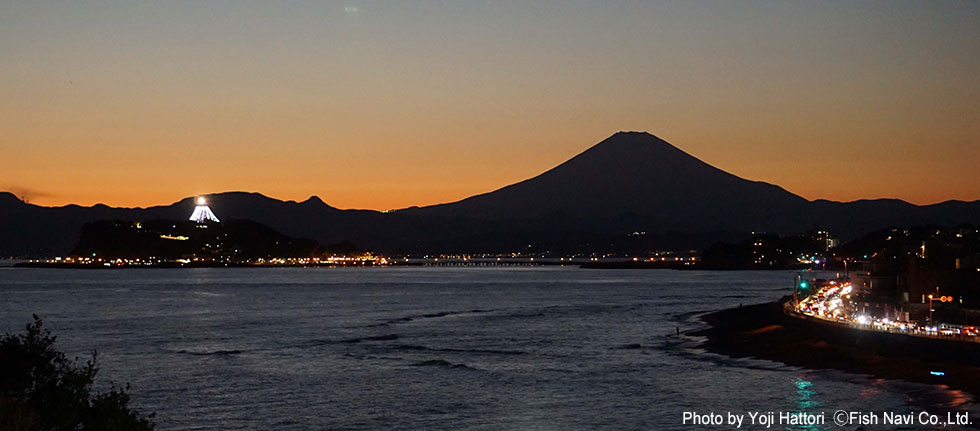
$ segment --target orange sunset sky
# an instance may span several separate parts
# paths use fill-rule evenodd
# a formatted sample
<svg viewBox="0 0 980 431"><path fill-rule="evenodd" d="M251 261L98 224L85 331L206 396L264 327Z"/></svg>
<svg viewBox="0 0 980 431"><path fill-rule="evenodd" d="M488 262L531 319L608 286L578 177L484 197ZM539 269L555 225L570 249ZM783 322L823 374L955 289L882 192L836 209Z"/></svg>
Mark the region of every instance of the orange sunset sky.
<svg viewBox="0 0 980 431"><path fill-rule="evenodd" d="M708 163L742 177L777 184L809 199L847 200L893 197L919 204L980 199L980 2L931 1L809 2L461 2L38 2L0 3L0 187L41 205L96 204L139 206L166 204L196 194L236 190L254 191L282 199L304 200L312 194L339 208L389 209L457 200L534 176L564 161L619 130L647 130Z"/></svg>

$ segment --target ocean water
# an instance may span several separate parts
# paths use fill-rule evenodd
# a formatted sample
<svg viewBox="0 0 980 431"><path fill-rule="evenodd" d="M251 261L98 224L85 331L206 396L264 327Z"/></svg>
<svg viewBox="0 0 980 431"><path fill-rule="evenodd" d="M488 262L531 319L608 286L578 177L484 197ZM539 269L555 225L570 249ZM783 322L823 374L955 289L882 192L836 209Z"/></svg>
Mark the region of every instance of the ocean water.
<svg viewBox="0 0 980 431"><path fill-rule="evenodd" d="M183 269L69 270L0 268L0 332L20 332L35 312L58 337L59 347L77 357L98 349L102 381L130 382L133 407L155 413L160 430L311 429L477 429L481 430L672 429L730 429L683 424L683 412L722 413L801 411L831 413L836 410L913 412L975 409L970 396L938 386L881 380L834 371L801 369L758 359L734 359L701 350L695 337L669 335L704 327L697 316L713 310L774 300L791 291L794 272L712 272L657 270L592 270L567 267L453 268L384 268ZM776 426L770 429L839 429L832 424L808 427Z"/></svg>

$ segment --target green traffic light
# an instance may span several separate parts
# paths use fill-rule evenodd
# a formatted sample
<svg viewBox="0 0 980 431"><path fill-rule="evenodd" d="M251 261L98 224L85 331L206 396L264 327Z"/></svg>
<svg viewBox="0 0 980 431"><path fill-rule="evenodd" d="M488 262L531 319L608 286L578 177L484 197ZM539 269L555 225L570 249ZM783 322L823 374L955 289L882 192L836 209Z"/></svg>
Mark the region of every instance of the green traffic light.
<svg viewBox="0 0 980 431"><path fill-rule="evenodd" d="M805 282L801 282L800 284L800 288L802 289L806 289L807 285L807 283Z"/></svg>

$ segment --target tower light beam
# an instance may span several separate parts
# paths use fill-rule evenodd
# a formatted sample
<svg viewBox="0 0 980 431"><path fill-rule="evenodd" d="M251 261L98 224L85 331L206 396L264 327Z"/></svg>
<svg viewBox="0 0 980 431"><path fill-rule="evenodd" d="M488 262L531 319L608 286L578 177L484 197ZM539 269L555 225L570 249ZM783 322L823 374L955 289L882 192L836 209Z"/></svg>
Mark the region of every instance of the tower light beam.
<svg viewBox="0 0 980 431"><path fill-rule="evenodd" d="M219 223L220 221L208 206L204 197L198 197L196 201L196 206L189 220L194 221L201 224L211 222Z"/></svg>

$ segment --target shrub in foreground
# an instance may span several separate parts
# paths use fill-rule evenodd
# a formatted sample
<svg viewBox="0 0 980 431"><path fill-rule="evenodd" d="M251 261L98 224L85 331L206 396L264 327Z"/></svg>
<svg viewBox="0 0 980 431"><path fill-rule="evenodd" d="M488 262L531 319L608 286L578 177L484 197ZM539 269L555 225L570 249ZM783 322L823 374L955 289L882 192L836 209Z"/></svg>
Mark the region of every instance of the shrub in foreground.
<svg viewBox="0 0 980 431"><path fill-rule="evenodd" d="M7 334L0 338L0 430L46 431L51 430L152 430L155 425L151 422L152 414L147 417L129 409L128 385L124 388L111 387L107 392L93 392L92 385L98 372L96 351L92 353L92 358L81 365L54 348L55 337L43 327L41 319L35 315L32 323L28 324L24 334Z"/></svg>

